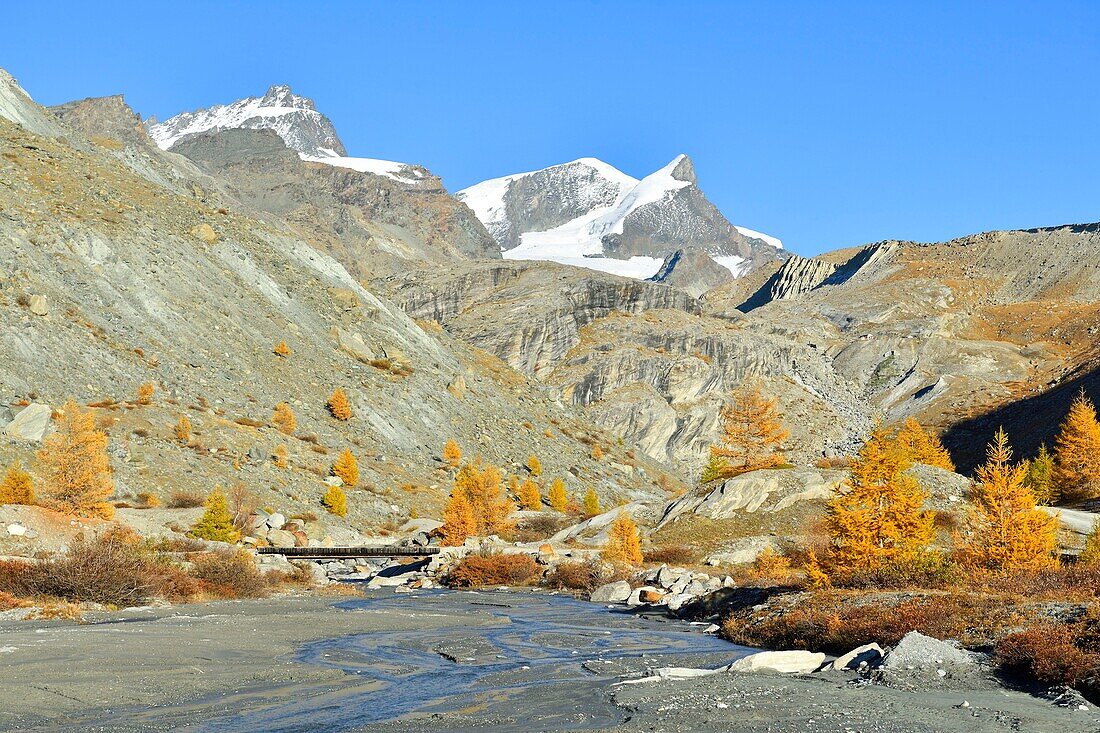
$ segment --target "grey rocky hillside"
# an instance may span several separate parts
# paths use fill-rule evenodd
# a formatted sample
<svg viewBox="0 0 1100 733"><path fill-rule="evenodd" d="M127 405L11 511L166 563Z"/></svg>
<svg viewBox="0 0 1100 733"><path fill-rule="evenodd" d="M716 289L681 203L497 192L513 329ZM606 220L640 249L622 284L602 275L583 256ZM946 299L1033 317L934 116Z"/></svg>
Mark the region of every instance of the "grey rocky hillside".
<svg viewBox="0 0 1100 733"><path fill-rule="evenodd" d="M438 458L447 438L513 472L533 452L541 457L546 476L563 478L575 493L593 485L610 501L663 496L664 469L586 421L582 414L493 357L427 324L419 325L400 309L361 285L340 263L280 225L246 215L235 208L233 197L186 159L148 144L134 125L121 123L127 110L119 101L71 106L61 112L70 125L31 102L7 75L0 82L0 332L7 361L0 377L0 462L19 460L30 466L41 435L18 416L40 404L56 408L68 397L97 405L97 420L108 431L117 500L149 491L167 502L172 491L198 492L240 483L286 515L322 515L313 531L322 534L404 520L412 509L436 515L451 483ZM329 466L345 446L359 458L361 485L350 491L347 520L326 515L320 505ZM356 417L343 424L328 415L324 402L336 386L347 390ZM285 400L299 422L292 436L270 428L272 409ZM172 433L180 415L191 419L194 438L185 446ZM158 388L150 406L132 404L138 385L150 382ZM276 469L270 457L280 444L289 450L289 469ZM610 455L604 462L591 458L591 444L599 442ZM283 340L293 353L282 359L272 349ZM105 106L118 113L100 118L88 110ZM79 128L97 127L91 138Z"/></svg>
<svg viewBox="0 0 1100 733"><path fill-rule="evenodd" d="M450 331L556 388L565 399L584 407L597 422L687 473L698 470L717 435L717 411L731 389L747 378L760 378L780 398L792 432L789 453L801 460L849 452L875 418L897 421L911 416L939 428L1025 396L1040 393L1075 377L1097 359L1091 330L1097 327L1096 291L1100 249L1095 226L981 234L939 244L887 242L813 259L795 258L711 290L698 300L663 297L660 284L629 287L626 280L598 273L567 274L540 263L518 263L512 268L473 264L446 273L418 270L383 283L398 303L418 318L434 318Z"/></svg>

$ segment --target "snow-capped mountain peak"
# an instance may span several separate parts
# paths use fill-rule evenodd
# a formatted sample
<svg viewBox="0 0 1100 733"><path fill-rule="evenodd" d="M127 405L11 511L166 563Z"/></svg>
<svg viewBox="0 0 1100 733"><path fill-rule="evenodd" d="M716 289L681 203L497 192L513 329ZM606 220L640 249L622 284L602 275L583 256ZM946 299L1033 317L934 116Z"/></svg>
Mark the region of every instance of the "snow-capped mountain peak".
<svg viewBox="0 0 1100 733"><path fill-rule="evenodd" d="M683 248L702 250L735 277L745 274L756 264L774 258L778 241L753 231L734 228L699 190L692 160L681 153L657 171L639 180L596 158L585 158L539 170L492 179L472 186L456 194L471 208L501 246L504 258L548 260L639 278L654 276L668 255Z"/></svg>
<svg viewBox="0 0 1100 733"><path fill-rule="evenodd" d="M313 99L295 94L288 85L272 85L262 97L250 97L228 104L182 113L162 122L151 119L146 122L146 130L159 147L166 150L181 141L197 135L229 129L271 129L279 135L287 146L305 160L387 177L402 183L412 185L423 179L423 171L418 167L399 162L369 158L349 157L330 120L318 111Z"/></svg>

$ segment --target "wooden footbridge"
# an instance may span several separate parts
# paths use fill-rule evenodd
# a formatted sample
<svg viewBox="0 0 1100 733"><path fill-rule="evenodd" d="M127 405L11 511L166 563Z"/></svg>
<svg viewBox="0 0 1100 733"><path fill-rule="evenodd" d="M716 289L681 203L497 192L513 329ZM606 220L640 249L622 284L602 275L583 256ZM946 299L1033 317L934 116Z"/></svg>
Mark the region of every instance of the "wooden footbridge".
<svg viewBox="0 0 1100 733"><path fill-rule="evenodd" d="M309 559L347 559L385 557L426 557L438 554L441 550L437 547L421 547L415 546L407 547L385 546L362 546L360 547L295 547L291 548L265 547L256 548L257 554L282 555L288 558Z"/></svg>

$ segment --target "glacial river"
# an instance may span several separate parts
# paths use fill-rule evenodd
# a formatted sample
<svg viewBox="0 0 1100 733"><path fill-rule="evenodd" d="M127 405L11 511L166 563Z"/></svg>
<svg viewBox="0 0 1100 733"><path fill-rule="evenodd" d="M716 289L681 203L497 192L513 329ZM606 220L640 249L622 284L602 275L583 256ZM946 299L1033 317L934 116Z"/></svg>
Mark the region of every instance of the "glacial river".
<svg viewBox="0 0 1100 733"><path fill-rule="evenodd" d="M605 687L631 675L664 666L719 666L751 651L700 632L700 627L681 622L648 618L559 595L501 592L428 591L348 601L340 606L358 611L467 619L441 628L363 633L316 642L300 650L295 661L337 668L360 679L350 690L321 690L288 704L249 710L196 727L211 733L388 730L415 730L436 712L466 710L477 713L483 727L485 719L501 718L494 730L527 730L534 719L541 730L598 727L623 720L623 711L608 703ZM523 725L508 724L518 705L524 706Z"/></svg>

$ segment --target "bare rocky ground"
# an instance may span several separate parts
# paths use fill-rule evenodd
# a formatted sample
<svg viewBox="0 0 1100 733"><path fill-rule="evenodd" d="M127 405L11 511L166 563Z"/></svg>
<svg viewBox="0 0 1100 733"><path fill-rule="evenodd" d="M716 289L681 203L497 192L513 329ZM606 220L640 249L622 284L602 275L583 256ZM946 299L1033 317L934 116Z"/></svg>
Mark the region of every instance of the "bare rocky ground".
<svg viewBox="0 0 1100 733"><path fill-rule="evenodd" d="M272 731L553 730L658 731L715 730L787 732L818 730L913 733L932 731L1092 731L1100 724L1099 714L1071 697L1062 703L1007 689L980 673L962 680L941 681L933 670L920 686L871 683L856 673L831 672L792 676L761 673L720 673L699 678L622 684L668 666L718 666L748 651L695 632L685 625L612 612L597 605L536 594L501 592L393 595L384 590L365 599L281 598L99 614L84 626L63 622L1 622L0 729L17 731Z"/></svg>

